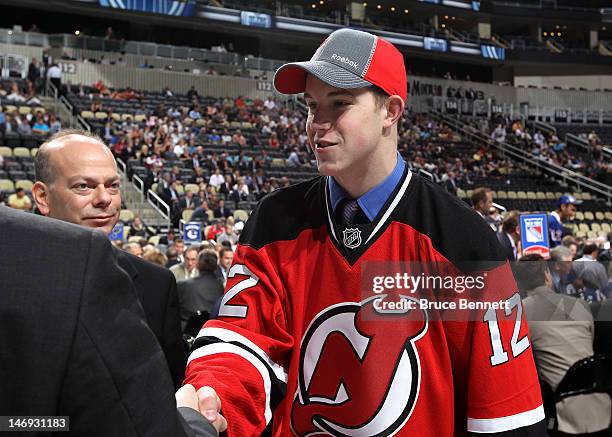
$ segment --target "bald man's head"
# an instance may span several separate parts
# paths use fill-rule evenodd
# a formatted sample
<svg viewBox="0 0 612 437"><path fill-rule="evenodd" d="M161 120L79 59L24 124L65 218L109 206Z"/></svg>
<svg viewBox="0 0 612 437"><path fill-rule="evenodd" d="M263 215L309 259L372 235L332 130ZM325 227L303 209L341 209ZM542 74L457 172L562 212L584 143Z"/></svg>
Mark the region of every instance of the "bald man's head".
<svg viewBox="0 0 612 437"><path fill-rule="evenodd" d="M113 155L100 138L83 131L69 130L56 134L41 146L35 160L36 182L31 191L40 212L44 215L84 226L102 229L106 233L110 232L118 220L121 207L120 180Z"/></svg>
<svg viewBox="0 0 612 437"><path fill-rule="evenodd" d="M58 132L45 141L40 147L37 153L34 161L35 167L35 174L36 180L49 184L53 183L54 177L53 167L50 161L52 151L62 147L68 142L68 146L76 142L87 141L96 142L108 150L104 144L103 140L98 136L87 131L78 129L66 129ZM113 156L109 149L110 156Z"/></svg>

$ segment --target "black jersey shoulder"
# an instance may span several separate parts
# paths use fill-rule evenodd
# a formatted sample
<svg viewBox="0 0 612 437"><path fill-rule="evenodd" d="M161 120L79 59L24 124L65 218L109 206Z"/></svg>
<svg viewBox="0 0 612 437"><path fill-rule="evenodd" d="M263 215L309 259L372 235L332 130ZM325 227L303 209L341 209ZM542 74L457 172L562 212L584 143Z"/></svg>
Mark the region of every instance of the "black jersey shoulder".
<svg viewBox="0 0 612 437"><path fill-rule="evenodd" d="M325 177L319 176L307 181L276 190L263 198L252 212L240 236L240 244L247 245L257 249L276 241L293 240L304 230L318 228L326 223L326 212L324 200Z"/></svg>
<svg viewBox="0 0 612 437"><path fill-rule="evenodd" d="M429 237L432 242L433 247L447 259L460 268L468 268L475 262L484 267L486 262L492 262L491 267L505 261L503 250L494 232L488 225L475 211L462 201L444 190L439 186L428 180L413 173L411 181L405 194L394 212L392 219L409 225L420 233Z"/></svg>

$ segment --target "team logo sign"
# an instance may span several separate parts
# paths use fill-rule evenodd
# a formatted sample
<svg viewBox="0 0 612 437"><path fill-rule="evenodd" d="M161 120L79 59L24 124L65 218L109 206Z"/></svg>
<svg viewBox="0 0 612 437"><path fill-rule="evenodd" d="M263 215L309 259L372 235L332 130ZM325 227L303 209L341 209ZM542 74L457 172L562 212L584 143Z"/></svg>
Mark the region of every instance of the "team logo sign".
<svg viewBox="0 0 612 437"><path fill-rule="evenodd" d="M374 310L373 297L359 303L345 303L328 307L315 318L305 333L300 350L298 385L291 411L291 425L294 433L299 436L323 435L360 437L379 436L391 436L402 428L412 413L418 397L421 375L420 364L415 342L424 335L427 329L427 313L419 309L413 310L401 317L380 315Z"/></svg>
<svg viewBox="0 0 612 437"><path fill-rule="evenodd" d="M360 245L362 241L361 236L361 230L354 228L348 228L343 231L343 243L347 248L352 249L356 248Z"/></svg>

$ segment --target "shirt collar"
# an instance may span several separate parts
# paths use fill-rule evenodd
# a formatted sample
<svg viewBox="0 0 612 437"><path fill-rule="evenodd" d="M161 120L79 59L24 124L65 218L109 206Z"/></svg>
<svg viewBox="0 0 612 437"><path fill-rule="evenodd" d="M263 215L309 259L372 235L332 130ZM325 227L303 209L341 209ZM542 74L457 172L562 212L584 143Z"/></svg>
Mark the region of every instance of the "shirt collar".
<svg viewBox="0 0 612 437"><path fill-rule="evenodd" d="M361 196L357 200L360 207L370 221L373 221L380 211L401 180L406 164L398 151L397 156L397 162L395 167L388 177L384 181ZM333 177L328 178L329 193L332 206L335 211L340 201L349 196L343 188L337 183Z"/></svg>

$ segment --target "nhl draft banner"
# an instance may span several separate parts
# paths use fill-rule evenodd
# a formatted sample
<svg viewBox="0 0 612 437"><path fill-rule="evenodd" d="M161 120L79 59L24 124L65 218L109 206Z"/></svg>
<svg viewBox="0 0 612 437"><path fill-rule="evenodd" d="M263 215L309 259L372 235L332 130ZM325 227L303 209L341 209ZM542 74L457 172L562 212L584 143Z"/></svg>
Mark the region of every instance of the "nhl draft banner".
<svg viewBox="0 0 612 437"><path fill-rule="evenodd" d="M534 253L541 255L544 259L548 259L550 256L550 249L546 214L530 214L526 215L521 215L520 219L522 246L522 251L523 255L533 254Z"/></svg>

